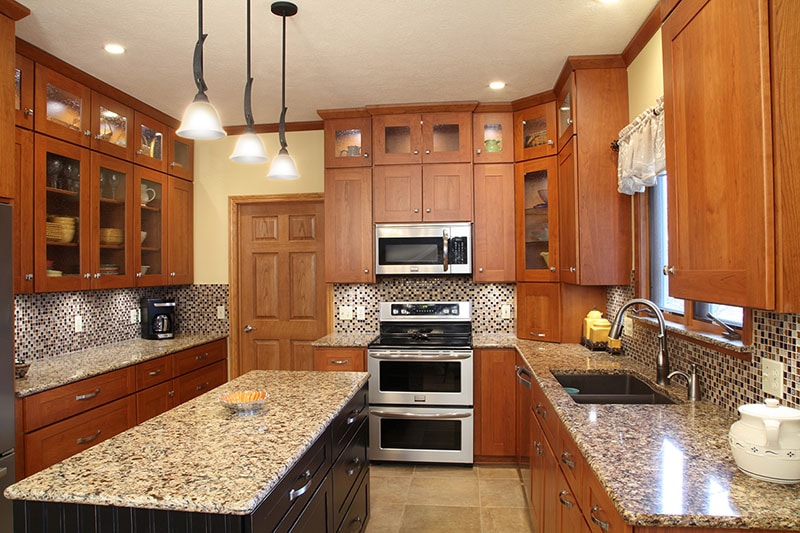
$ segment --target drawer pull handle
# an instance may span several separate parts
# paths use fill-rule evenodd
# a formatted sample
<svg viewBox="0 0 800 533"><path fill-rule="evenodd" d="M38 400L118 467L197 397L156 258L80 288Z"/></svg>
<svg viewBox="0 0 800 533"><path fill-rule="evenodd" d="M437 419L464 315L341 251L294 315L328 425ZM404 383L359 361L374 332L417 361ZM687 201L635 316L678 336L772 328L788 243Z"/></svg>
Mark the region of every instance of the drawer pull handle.
<svg viewBox="0 0 800 533"><path fill-rule="evenodd" d="M98 429L95 434L85 437L78 438L76 442L79 445L91 442L93 441L100 436L102 430Z"/></svg>
<svg viewBox="0 0 800 533"><path fill-rule="evenodd" d="M362 530L363 524L363 520L360 516L356 516L351 523L350 528L349 527L350 532L359 532Z"/></svg>
<svg viewBox="0 0 800 533"><path fill-rule="evenodd" d="M560 459L562 463L571 469L575 469L575 461L571 459L570 458L571 454L567 451L563 451Z"/></svg>
<svg viewBox="0 0 800 533"><path fill-rule="evenodd" d="M564 499L564 496L569 494L569 490L563 489L559 494L558 498L559 498L560 503L570 509L572 508L573 504L571 501L567 500Z"/></svg>
<svg viewBox="0 0 800 533"><path fill-rule="evenodd" d="M208 352L203 352L205 353L196 356L196 360L202 360L207 358L208 356Z"/></svg>
<svg viewBox="0 0 800 533"><path fill-rule="evenodd" d="M208 387L209 386L209 382L206 382L202 384L196 386L196 390L199 391L200 391Z"/></svg>
<svg viewBox="0 0 800 533"><path fill-rule="evenodd" d="M354 409L349 415L346 420L346 424L348 425L352 425L358 418L361 412L361 409Z"/></svg>
<svg viewBox="0 0 800 533"><path fill-rule="evenodd" d="M154 370L149 372L149 376L156 376L160 374L162 370L161 368Z"/></svg>
<svg viewBox="0 0 800 533"><path fill-rule="evenodd" d="M540 402L536 404L535 413L543 418L547 418L547 411L543 408L543 404Z"/></svg>
<svg viewBox="0 0 800 533"><path fill-rule="evenodd" d="M340 360L332 360L329 362L333 365L345 365L350 363L349 359L342 359Z"/></svg>
<svg viewBox="0 0 800 533"><path fill-rule="evenodd" d="M311 485L312 475L310 470L307 470L298 477L298 481L303 480L307 481L300 487L296 489L292 488L289 492L289 502L293 501L304 494L308 490Z"/></svg>
<svg viewBox="0 0 800 533"><path fill-rule="evenodd" d="M538 441L534 443L536 454L541 456L542 454L543 456L543 450L541 442L538 442Z"/></svg>
<svg viewBox="0 0 800 533"><path fill-rule="evenodd" d="M101 388L98 388L94 391L89 393L78 395L77 394L75 398L77 402L78 401L90 399L96 396L100 393Z"/></svg>
<svg viewBox="0 0 800 533"><path fill-rule="evenodd" d="M601 520L594 515L601 509L598 505L594 505L591 509L590 513L590 517L593 523L594 523L607 532L609 529L609 522Z"/></svg>
<svg viewBox="0 0 800 533"><path fill-rule="evenodd" d="M352 476L353 475L361 470L361 466L360 461L358 457L355 457L352 461L353 468L348 468L346 472L348 476Z"/></svg>
<svg viewBox="0 0 800 533"><path fill-rule="evenodd" d="M536 337L545 337L546 335L547 334L543 333L530 332L530 335Z"/></svg>

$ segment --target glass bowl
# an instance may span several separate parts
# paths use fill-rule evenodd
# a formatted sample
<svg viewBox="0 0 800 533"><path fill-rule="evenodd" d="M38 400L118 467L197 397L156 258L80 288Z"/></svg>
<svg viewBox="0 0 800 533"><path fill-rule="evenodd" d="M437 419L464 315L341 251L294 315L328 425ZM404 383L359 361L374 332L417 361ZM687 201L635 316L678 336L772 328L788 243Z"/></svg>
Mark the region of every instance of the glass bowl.
<svg viewBox="0 0 800 533"><path fill-rule="evenodd" d="M242 415L251 415L263 409L264 404L269 395L263 391L251 391L236 391L225 394L219 397L220 403L235 413Z"/></svg>

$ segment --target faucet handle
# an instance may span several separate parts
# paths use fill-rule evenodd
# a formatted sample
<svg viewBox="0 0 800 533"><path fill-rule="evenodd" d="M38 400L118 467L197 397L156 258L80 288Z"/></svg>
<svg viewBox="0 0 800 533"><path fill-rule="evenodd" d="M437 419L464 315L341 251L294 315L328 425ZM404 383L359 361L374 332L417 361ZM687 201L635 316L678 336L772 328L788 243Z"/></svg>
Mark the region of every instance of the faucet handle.
<svg viewBox="0 0 800 533"><path fill-rule="evenodd" d="M690 366L691 370L690 374L677 370L670 373L667 377L669 379L676 375L685 378L687 382L687 399L690 401L695 401L700 399L701 395L699 380L696 373L696 364L692 363Z"/></svg>

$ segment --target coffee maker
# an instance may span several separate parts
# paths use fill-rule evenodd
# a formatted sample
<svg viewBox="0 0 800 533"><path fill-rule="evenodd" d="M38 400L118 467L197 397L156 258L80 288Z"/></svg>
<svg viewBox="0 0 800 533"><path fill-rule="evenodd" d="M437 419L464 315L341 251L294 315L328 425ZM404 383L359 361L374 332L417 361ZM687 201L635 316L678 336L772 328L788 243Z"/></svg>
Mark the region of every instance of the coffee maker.
<svg viewBox="0 0 800 533"><path fill-rule="evenodd" d="M141 316L142 338L147 339L169 339L174 337L176 304L174 299L160 298L142 298L141 303Z"/></svg>

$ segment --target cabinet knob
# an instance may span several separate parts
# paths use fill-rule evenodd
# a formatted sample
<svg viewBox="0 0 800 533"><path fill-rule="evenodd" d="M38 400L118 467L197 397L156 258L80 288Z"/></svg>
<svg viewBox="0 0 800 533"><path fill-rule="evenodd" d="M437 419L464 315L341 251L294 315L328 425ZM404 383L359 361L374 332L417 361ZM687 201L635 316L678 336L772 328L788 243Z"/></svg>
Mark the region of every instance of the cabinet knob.
<svg viewBox="0 0 800 533"><path fill-rule="evenodd" d="M249 333L256 329L249 324L244 327L244 331L245 333Z"/></svg>
<svg viewBox="0 0 800 533"><path fill-rule="evenodd" d="M426 149L425 152L426 155L428 155L432 152L431 151L430 149Z"/></svg>
<svg viewBox="0 0 800 533"><path fill-rule="evenodd" d="M550 139L548 139L547 142L548 145L552 146L554 145L554 141Z"/></svg>
<svg viewBox="0 0 800 533"><path fill-rule="evenodd" d="M549 266L549 270L552 272L556 272L556 268L555 266L551 266L550 268Z"/></svg>
<svg viewBox="0 0 800 533"><path fill-rule="evenodd" d="M572 118L567 118L566 121L567 126L569 126L573 124L574 122Z"/></svg>
<svg viewBox="0 0 800 533"><path fill-rule="evenodd" d="M145 152L142 150L140 149L136 151L136 154L139 155L144 155Z"/></svg>
<svg viewBox="0 0 800 533"><path fill-rule="evenodd" d="M94 275L94 279L99 279L101 277L101 273L95 273Z"/></svg>
<svg viewBox="0 0 800 533"><path fill-rule="evenodd" d="M33 274L26 274L24 277L25 280L28 281L32 281L34 277Z"/></svg>
<svg viewBox="0 0 800 533"><path fill-rule="evenodd" d="M176 272L170 272L170 277L174 277L176 276Z"/></svg>
<svg viewBox="0 0 800 533"><path fill-rule="evenodd" d="M476 152L477 155L480 155L482 153L481 149L477 149Z"/></svg>
<svg viewBox="0 0 800 533"><path fill-rule="evenodd" d="M369 269L364 269L364 273L367 274L369 274Z"/></svg>
<svg viewBox="0 0 800 533"><path fill-rule="evenodd" d="M25 117L29 117L33 115L34 114L34 110L31 108L25 108L23 112L23 113Z"/></svg>
<svg viewBox="0 0 800 533"><path fill-rule="evenodd" d="M364 158L368 158L369 157L369 153L366 153L366 151L363 155Z"/></svg>
<svg viewBox="0 0 800 533"><path fill-rule="evenodd" d="M415 213L419 213L419 208L414 208L413 212Z"/></svg>
<svg viewBox="0 0 800 533"><path fill-rule="evenodd" d="M137 278L141 278L143 274L142 272L137 272L136 275Z"/></svg>
<svg viewBox="0 0 800 533"><path fill-rule="evenodd" d="M664 265L662 271L665 276L670 275L674 275L675 273L675 267L673 266Z"/></svg>
<svg viewBox="0 0 800 533"><path fill-rule="evenodd" d="M87 130L89 129L83 131L84 136L89 137L91 137L91 130Z"/></svg>
<svg viewBox="0 0 800 533"><path fill-rule="evenodd" d="M174 390L170 390L168 394L168 395L170 398L174 397L175 392Z"/></svg>
<svg viewBox="0 0 800 533"><path fill-rule="evenodd" d="M577 267L569 267L569 272L574 273L575 273L577 269L575 268Z"/></svg>
<svg viewBox="0 0 800 533"><path fill-rule="evenodd" d="M479 273L483 273L484 271L485 270L481 267L478 269Z"/></svg>
<svg viewBox="0 0 800 533"><path fill-rule="evenodd" d="M419 155L419 150L414 150L413 153L415 155Z"/></svg>
<svg viewBox="0 0 800 533"><path fill-rule="evenodd" d="M83 277L86 279L91 279L92 276L91 273L85 273Z"/></svg>
<svg viewBox="0 0 800 533"><path fill-rule="evenodd" d="M430 208L426 208L426 213L431 213L431 209Z"/></svg>

